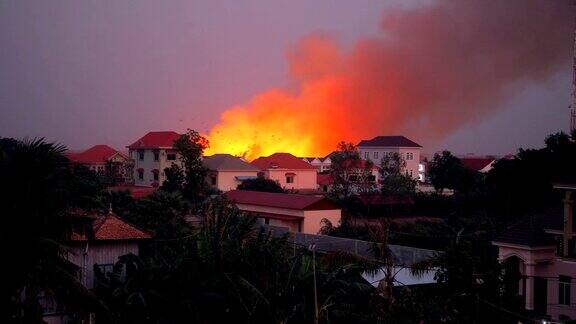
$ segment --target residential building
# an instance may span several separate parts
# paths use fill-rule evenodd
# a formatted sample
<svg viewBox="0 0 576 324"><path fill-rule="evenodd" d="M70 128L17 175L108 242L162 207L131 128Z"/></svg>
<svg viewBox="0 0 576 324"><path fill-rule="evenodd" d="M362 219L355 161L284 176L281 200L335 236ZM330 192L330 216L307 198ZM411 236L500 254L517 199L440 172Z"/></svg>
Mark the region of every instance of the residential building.
<svg viewBox="0 0 576 324"><path fill-rule="evenodd" d="M330 171L331 167L331 162L330 155L329 155L325 157L305 157L301 159L315 167L319 173L327 172Z"/></svg>
<svg viewBox="0 0 576 324"><path fill-rule="evenodd" d="M83 214L76 215L80 222L89 222L89 231L74 231L70 239L66 256L72 268L76 270L80 282L90 289L94 287L94 266L98 265L101 270L106 273L112 271L113 266L121 256L129 254L139 255L140 244L152 238L150 234L121 219L111 211L106 215L100 215L94 216ZM49 324L55 324L68 323L73 315L66 311L66 307L60 303L53 296L46 293L39 301L44 310L43 321Z"/></svg>
<svg viewBox="0 0 576 324"><path fill-rule="evenodd" d="M378 189L378 185L380 181L380 176L379 167L374 164L371 166L369 172L367 172L367 160L362 160L350 161L348 166L343 176L349 183L353 193L364 193L373 191ZM321 192L329 192L334 182L331 174L318 174L317 179L317 189Z"/></svg>
<svg viewBox="0 0 576 324"><path fill-rule="evenodd" d="M461 163L468 169L482 173L486 173L490 171L496 161L496 158L488 156L486 157L480 157L467 155L467 156L460 158Z"/></svg>
<svg viewBox="0 0 576 324"><path fill-rule="evenodd" d="M253 165L238 157L233 156L229 154L216 154L211 156L207 156L203 158L203 165L209 170L208 175L208 184L212 187L222 191L227 191L236 189L239 184L248 179L256 179L261 169Z"/></svg>
<svg viewBox="0 0 576 324"><path fill-rule="evenodd" d="M403 136L378 136L368 140L363 140L357 145L360 156L363 159L372 161L378 166L379 166L383 158L391 155L395 153L399 154L406 163L406 166L404 170L405 173L415 179L419 179L419 165L422 146Z"/></svg>
<svg viewBox="0 0 576 324"><path fill-rule="evenodd" d="M261 223L266 225L286 228L292 232L299 232L311 234L317 234L320 230L322 226L322 220L327 219L335 226L339 225L341 218L341 209L331 201L322 196L262 192L238 190L232 190L225 194L228 199L233 202L241 210L258 218Z"/></svg>
<svg viewBox="0 0 576 324"><path fill-rule="evenodd" d="M287 153L276 153L266 157L260 157L250 163L259 168L265 177L276 181L285 189L317 189L317 168L291 154Z"/></svg>
<svg viewBox="0 0 576 324"><path fill-rule="evenodd" d="M503 263L507 280L507 288L523 297L525 309L533 311L536 315L547 316L554 320L568 321L576 319L576 242L575 215L573 207L576 184L565 185L559 184L554 187L565 192L563 207L559 206L548 211L535 214L523 221L513 226L492 242L499 249L499 261Z"/></svg>
<svg viewBox="0 0 576 324"><path fill-rule="evenodd" d="M116 183L121 183L128 184L133 182L133 168L134 164L132 159L125 154L120 152L109 146L105 145L95 145L88 149L80 152L71 152L67 154L67 157L74 163L82 164L91 170L102 175L108 175Z"/></svg>
<svg viewBox="0 0 576 324"><path fill-rule="evenodd" d="M145 186L158 187L166 180L165 171L166 168L170 168L173 163L182 166L180 154L173 147L174 143L181 135L172 131L157 131L148 133L136 141L132 144L128 146L130 156L134 161L134 184L138 186Z"/></svg>

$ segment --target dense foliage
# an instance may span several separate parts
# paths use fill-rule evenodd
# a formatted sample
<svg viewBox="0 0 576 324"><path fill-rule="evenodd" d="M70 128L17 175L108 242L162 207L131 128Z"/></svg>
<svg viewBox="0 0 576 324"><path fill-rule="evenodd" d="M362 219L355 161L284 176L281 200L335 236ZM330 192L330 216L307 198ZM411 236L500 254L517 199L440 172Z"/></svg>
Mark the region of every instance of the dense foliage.
<svg viewBox="0 0 576 324"><path fill-rule="evenodd" d="M271 179L268 179L260 176L253 179L248 179L241 182L237 187L237 189L242 190L258 191L263 192L282 193L286 191L280 186L278 182Z"/></svg>

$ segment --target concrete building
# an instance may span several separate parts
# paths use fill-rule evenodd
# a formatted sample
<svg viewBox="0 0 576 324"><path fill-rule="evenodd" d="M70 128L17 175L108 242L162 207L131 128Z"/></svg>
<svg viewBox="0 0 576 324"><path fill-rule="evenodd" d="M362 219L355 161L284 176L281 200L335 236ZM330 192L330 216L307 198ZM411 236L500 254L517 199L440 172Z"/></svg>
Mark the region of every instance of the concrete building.
<svg viewBox="0 0 576 324"><path fill-rule="evenodd" d="M322 226L322 220L327 219L335 226L339 225L341 218L341 209L323 196L318 196L278 193L258 192L252 191L234 190L226 193L226 197L235 204L241 210L258 218L262 224L273 226L286 228L292 232L299 232L311 234L317 234L320 230Z"/></svg>
<svg viewBox="0 0 576 324"><path fill-rule="evenodd" d="M392 154L397 153L406 161L405 173L418 181L420 172L419 166L420 162L420 157L422 146L403 136L378 136L370 140L363 140L357 145L360 156L362 159L374 161L375 165L379 166L383 158Z"/></svg>
<svg viewBox="0 0 576 324"><path fill-rule="evenodd" d="M77 163L85 166L98 174L110 176L114 182L129 184L133 182L133 170L134 164L132 159L123 153L122 153L107 145L96 145L86 150L79 152L71 152L66 155L73 163Z"/></svg>
<svg viewBox="0 0 576 324"><path fill-rule="evenodd" d="M278 182L280 186L286 189L299 189L316 190L317 186L317 171L316 167L289 153L276 153L266 157L261 157L251 162L251 164L259 168L266 178L274 180Z"/></svg>
<svg viewBox="0 0 576 324"><path fill-rule="evenodd" d="M573 193L576 189L576 185L559 185L554 187L565 192L563 207L555 208L548 211L536 214L510 228L492 243L499 249L499 259L504 265L509 290L523 297L525 308L540 316L548 316L552 319L564 321L576 319L576 304L575 300L576 292L576 244L575 215L573 207Z"/></svg>
<svg viewBox="0 0 576 324"><path fill-rule="evenodd" d="M204 157L203 162L204 166L209 170L208 175L208 184L214 188L223 191L235 190L244 180L257 178L260 169L253 165L238 157L235 157L229 154L216 154L214 155Z"/></svg>
<svg viewBox="0 0 576 324"><path fill-rule="evenodd" d="M331 167L331 161L330 156L325 156L327 157L305 157L301 159L315 167L319 173L326 172L330 171Z"/></svg>
<svg viewBox="0 0 576 324"><path fill-rule="evenodd" d="M169 131L162 131L160 132L150 132L130 145L128 147L130 156L134 161L134 184L138 186L145 186L158 187L164 182L166 178L164 170L174 164L182 165L179 153L174 149L173 144L181 135L175 132Z"/></svg>

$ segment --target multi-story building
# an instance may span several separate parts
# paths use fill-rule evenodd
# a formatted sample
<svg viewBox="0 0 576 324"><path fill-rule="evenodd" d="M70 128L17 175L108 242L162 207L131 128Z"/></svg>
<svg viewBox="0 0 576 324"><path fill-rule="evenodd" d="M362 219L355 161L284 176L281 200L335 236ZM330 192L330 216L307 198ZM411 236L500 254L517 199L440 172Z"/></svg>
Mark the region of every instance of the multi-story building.
<svg viewBox="0 0 576 324"><path fill-rule="evenodd" d="M316 167L289 153L276 153L266 157L261 157L251 162L251 164L259 168L265 177L277 181L284 189L309 189L316 190L317 186L317 171Z"/></svg>
<svg viewBox="0 0 576 324"><path fill-rule="evenodd" d="M160 131L158 132L150 132L130 145L128 147L130 156L134 161L134 184L138 186L147 186L158 187L166 180L165 171L166 168L170 168L174 164L182 165L180 155L173 147L174 143L181 135L172 131Z"/></svg>
<svg viewBox="0 0 576 324"><path fill-rule="evenodd" d="M567 321L576 319L576 302L574 302L576 294L576 223L573 205L573 193L576 189L576 184L571 185L560 184L553 186L557 189L566 191L563 206L535 214L511 227L492 242L499 249L499 260L504 266L507 292L523 297L525 308L534 312L536 316L548 317L554 320Z"/></svg>
<svg viewBox="0 0 576 324"><path fill-rule="evenodd" d="M419 172L420 157L422 146L403 136L378 136L370 140L362 140L357 146L361 158L367 160L371 160L376 166L380 166L382 159L395 153L399 154L406 163L404 170L406 174L417 180L419 179Z"/></svg>
<svg viewBox="0 0 576 324"><path fill-rule="evenodd" d="M214 155L204 157L203 164L208 170L208 184L212 187L221 191L227 191L236 189L239 184L246 180L257 178L260 169L238 157L233 156L229 154L214 154Z"/></svg>
<svg viewBox="0 0 576 324"><path fill-rule="evenodd" d="M331 162L330 155L329 155L325 157L305 157L301 159L317 168L318 172L321 173L325 172L330 171L331 167Z"/></svg>
<svg viewBox="0 0 576 324"><path fill-rule="evenodd" d="M121 183L130 184L133 180L133 160L124 154L107 145L96 145L86 150L79 152L71 152L66 155L73 163L77 163L85 166L91 170L99 174L108 176L116 183Z"/></svg>

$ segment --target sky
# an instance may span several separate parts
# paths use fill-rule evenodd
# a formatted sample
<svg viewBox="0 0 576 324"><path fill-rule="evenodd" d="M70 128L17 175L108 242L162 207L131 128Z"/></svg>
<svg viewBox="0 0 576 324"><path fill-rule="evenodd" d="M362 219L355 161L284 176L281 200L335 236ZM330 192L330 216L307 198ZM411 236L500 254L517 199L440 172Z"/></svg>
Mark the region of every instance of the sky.
<svg viewBox="0 0 576 324"><path fill-rule="evenodd" d="M180 132L191 128L207 134L221 119L221 114L232 107L246 103L269 88L294 88L289 53L303 38L319 33L330 36L345 50L353 49L359 40L381 36L382 15L400 8L425 8L435 1L318 0L236 1L232 0L162 1L147 0L131 1L0 1L0 137L42 137L65 144L73 150L103 143L122 149L150 130L174 130ZM421 133L415 141L425 143L426 153L449 148L457 153L504 154L515 152L518 147L540 147L546 134L568 129L568 109L571 99L571 35L567 35L564 47L552 70L540 77L510 85L513 89L501 98L487 102L476 118L464 121L448 133L429 141ZM375 129L373 135L387 135ZM473 6L477 1L466 0Z"/></svg>

